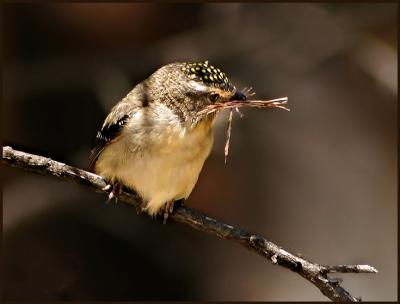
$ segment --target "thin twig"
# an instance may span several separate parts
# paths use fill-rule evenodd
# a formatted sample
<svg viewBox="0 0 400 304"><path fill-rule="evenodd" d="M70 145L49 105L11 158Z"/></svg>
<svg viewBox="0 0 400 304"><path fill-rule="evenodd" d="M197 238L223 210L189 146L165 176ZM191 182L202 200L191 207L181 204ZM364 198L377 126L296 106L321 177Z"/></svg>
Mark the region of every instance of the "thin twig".
<svg viewBox="0 0 400 304"><path fill-rule="evenodd" d="M279 98L270 100L235 100L224 102L211 104L206 107L202 110L198 112L198 115L201 116L213 113L222 110L227 109L244 107L263 108L279 108L287 111L291 110L285 106L287 104L288 98L286 97Z"/></svg>
<svg viewBox="0 0 400 304"><path fill-rule="evenodd" d="M232 126L233 113L233 109L231 109L229 114L228 123L226 138L226 141L224 149L225 163L225 164L227 163L227 159L229 152L229 147L231 134Z"/></svg>
<svg viewBox="0 0 400 304"><path fill-rule="evenodd" d="M224 239L232 240L248 249L257 253L274 264L282 266L291 270L299 274L317 287L325 296L334 301L360 301L360 299L353 296L340 285L340 280L328 277L328 273L377 273L376 269L368 265L348 265L324 266L307 260L291 253L262 237L224 223L187 207L182 206L177 208L171 216L171 218L181 223L189 225L195 229L204 232L215 235ZM102 177L74 167L44 157L15 150L10 147L3 147L3 164L27 170L46 175L51 175L63 180L83 185L97 192L105 192L106 183ZM142 203L140 197L129 192L124 191L118 199L134 206L139 210Z"/></svg>
<svg viewBox="0 0 400 304"><path fill-rule="evenodd" d="M266 108L277 108L289 111L291 110L285 106L288 102L288 98L284 97L270 100L252 100L247 98L256 94L250 88L246 88L241 92L246 96L246 100L232 100L225 102L219 102L209 105L204 109L198 113L199 117L206 115L226 109L230 109L228 121L228 125L226 135L226 141L224 149L225 163L227 163L227 159L229 152L229 148L231 135L233 115L233 108L239 113L241 118L243 116L239 110L240 107Z"/></svg>

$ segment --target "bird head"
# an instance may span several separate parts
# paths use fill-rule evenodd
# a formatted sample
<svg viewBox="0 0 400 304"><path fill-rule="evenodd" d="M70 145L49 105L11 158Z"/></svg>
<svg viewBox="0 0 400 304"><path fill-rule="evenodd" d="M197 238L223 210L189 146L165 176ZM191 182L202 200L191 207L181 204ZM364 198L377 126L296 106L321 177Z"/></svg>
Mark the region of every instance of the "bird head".
<svg viewBox="0 0 400 304"><path fill-rule="evenodd" d="M152 98L151 99L162 103L170 107L183 123L188 123L195 124L204 119L207 119L206 115L198 115L203 109L209 105L217 102L221 103L232 100L245 100L246 96L235 88L224 72L206 62L182 62L169 64L164 66L159 69L146 80L145 85L151 89Z"/></svg>

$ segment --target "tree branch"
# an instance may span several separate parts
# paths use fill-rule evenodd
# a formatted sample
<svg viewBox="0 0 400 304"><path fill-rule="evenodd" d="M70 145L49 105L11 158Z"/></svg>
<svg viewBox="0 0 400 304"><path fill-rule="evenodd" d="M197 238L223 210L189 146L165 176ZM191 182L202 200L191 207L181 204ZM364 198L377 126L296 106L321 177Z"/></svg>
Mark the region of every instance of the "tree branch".
<svg viewBox="0 0 400 304"><path fill-rule="evenodd" d="M313 284L327 297L333 301L360 301L361 299L353 296L340 285L341 280L327 277L331 273L377 273L376 269L368 265L348 265L326 266L314 263L291 253L262 237L224 223L189 208L182 206L177 208L170 217L178 222L189 225L195 229L204 232L215 235L222 238L234 241L246 248L257 253L274 264L282 266L295 272ZM3 147L3 158L2 162L7 165L46 175L51 175L63 180L83 185L97 192L106 192L102 189L107 185L102 177L74 167L41 156L35 155L12 149L11 147ZM141 210L142 199L139 196L130 192L124 191L118 199L136 207L137 211Z"/></svg>

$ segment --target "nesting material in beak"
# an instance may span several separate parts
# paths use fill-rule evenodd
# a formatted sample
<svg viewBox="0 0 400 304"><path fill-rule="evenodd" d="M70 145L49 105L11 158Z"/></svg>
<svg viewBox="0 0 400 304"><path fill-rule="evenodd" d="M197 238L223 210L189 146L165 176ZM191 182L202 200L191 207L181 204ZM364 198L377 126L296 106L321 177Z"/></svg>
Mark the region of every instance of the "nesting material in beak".
<svg viewBox="0 0 400 304"><path fill-rule="evenodd" d="M231 109L230 114L228 120L228 125L226 138L226 142L224 151L225 159L225 164L226 164L229 151L229 147L231 132L233 115L233 111L234 107L238 112L238 108L243 107L268 108L279 108L287 111L291 110L285 106L289 98L285 97L269 100L252 100L247 98L252 96L256 93L251 92L251 89L245 89L242 91L236 91L234 95L229 101L225 102L217 102L213 104L209 105L204 109L197 114L200 115L207 115L213 113L217 113L222 110L227 109Z"/></svg>

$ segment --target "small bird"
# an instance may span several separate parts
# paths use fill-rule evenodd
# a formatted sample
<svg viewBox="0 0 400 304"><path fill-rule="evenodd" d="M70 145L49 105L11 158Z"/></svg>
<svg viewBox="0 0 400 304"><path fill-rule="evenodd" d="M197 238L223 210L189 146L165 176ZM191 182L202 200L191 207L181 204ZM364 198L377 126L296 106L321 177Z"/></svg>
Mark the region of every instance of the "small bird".
<svg viewBox="0 0 400 304"><path fill-rule="evenodd" d="M186 200L194 188L203 165L210 153L213 143L213 130L216 114L198 114L209 105L217 102L221 103L233 100L246 100L246 95L236 89L223 72L206 62L178 62L163 66L143 81L138 84L120 101L114 106L106 118L101 129L97 134L92 151L90 170L106 179L108 184L105 190L110 190L109 200L120 195L122 185L134 190L144 201L143 210L152 216L161 214L165 221L173 211L175 201Z"/></svg>

